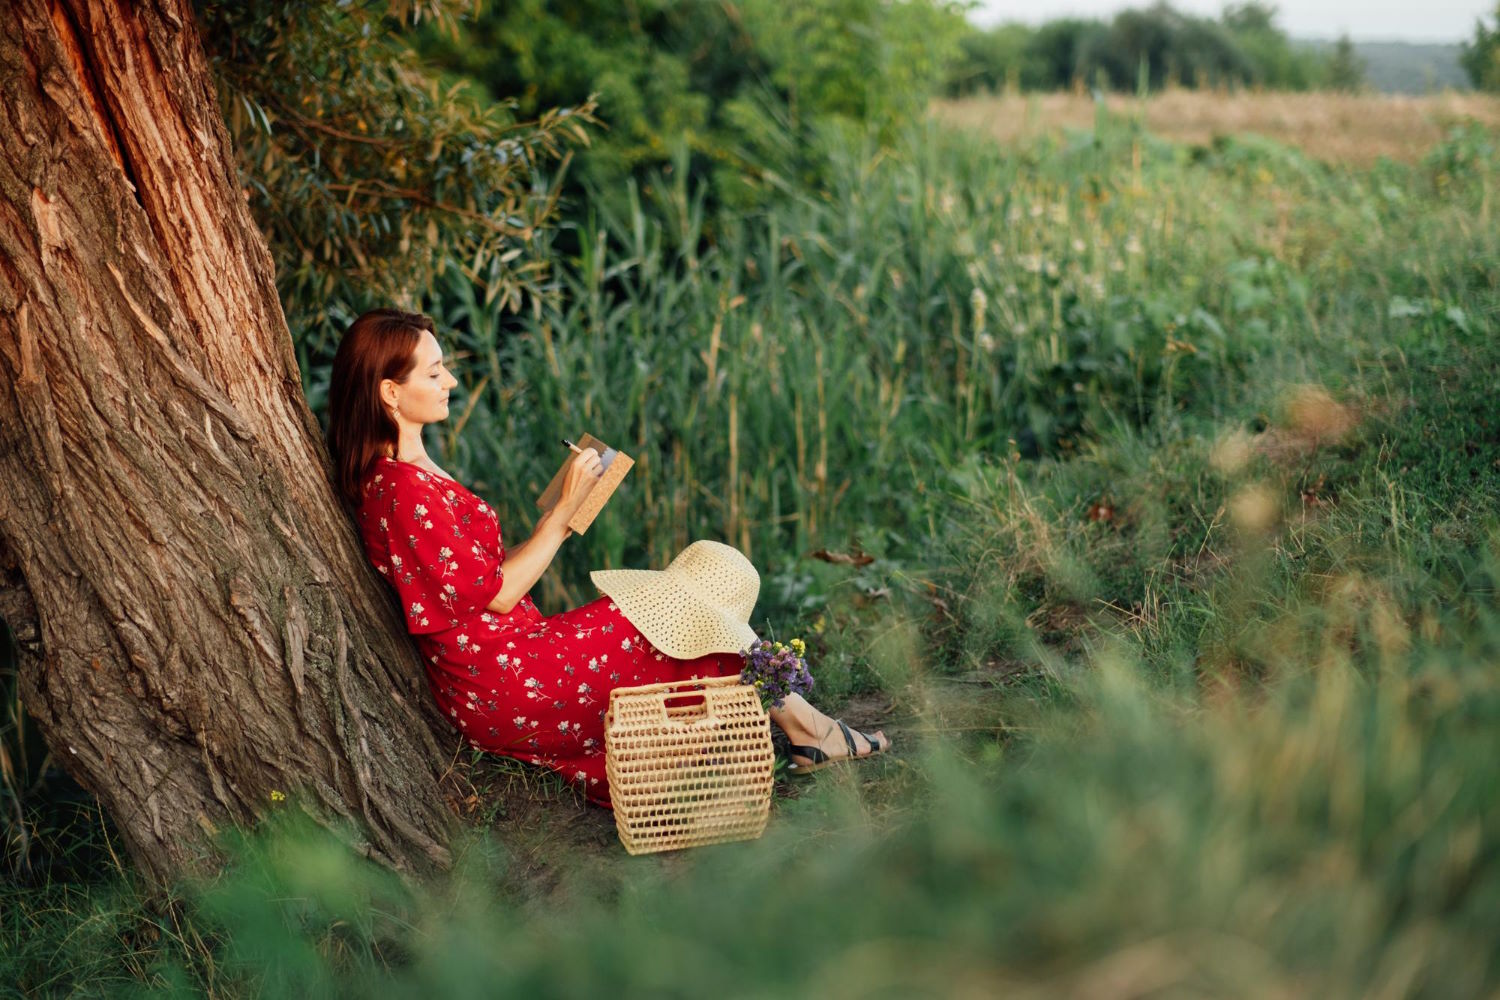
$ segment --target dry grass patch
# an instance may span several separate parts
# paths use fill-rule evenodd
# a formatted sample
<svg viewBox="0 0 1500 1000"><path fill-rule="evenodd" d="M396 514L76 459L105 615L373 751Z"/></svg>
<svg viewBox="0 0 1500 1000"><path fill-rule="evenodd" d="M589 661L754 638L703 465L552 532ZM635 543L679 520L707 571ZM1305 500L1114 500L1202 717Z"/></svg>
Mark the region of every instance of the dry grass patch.
<svg viewBox="0 0 1500 1000"><path fill-rule="evenodd" d="M1172 90L1141 101L1126 95L1111 95L1106 99L1110 111L1123 116L1143 112L1150 133L1172 141L1204 144L1221 135L1259 134L1297 147L1322 160L1366 166L1383 157L1409 162L1420 158L1454 123L1470 118L1492 128L1500 128L1500 97L1450 92L1420 97L1372 94L1213 92ZM1094 99L1086 94L1050 93L937 101L930 110L940 121L987 133L1006 143L1023 142L1068 128L1090 128L1097 114Z"/></svg>

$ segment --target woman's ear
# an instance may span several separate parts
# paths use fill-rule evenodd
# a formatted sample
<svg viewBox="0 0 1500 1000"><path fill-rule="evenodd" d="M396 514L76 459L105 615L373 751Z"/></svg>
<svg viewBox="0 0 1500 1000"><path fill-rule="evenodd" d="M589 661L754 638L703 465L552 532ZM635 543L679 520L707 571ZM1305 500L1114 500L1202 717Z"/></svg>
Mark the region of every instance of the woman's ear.
<svg viewBox="0 0 1500 1000"><path fill-rule="evenodd" d="M387 407L393 408L397 407L398 399L396 387L397 383L393 380L389 379L383 379L380 383L378 389L380 397Z"/></svg>

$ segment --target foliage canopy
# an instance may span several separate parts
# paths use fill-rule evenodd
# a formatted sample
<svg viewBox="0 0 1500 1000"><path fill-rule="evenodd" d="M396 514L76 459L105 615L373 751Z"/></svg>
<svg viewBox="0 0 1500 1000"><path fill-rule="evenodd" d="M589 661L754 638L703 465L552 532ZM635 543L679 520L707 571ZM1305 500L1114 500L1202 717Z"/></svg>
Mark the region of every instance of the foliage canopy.
<svg viewBox="0 0 1500 1000"><path fill-rule="evenodd" d="M555 209L557 182L573 149L588 142L593 106L586 93L571 107L537 109L528 119L518 115L516 102L479 100L459 81L445 81L422 63L408 45L414 26L453 31L470 6L462 0L393 0L311 5L290 0L259 0L249 3L204 0L196 9L248 200L276 261L279 290L293 331L319 331L318 338L297 338L302 368L332 355L329 332L371 303L408 303L452 265L511 310L539 291L546 264L534 251L534 237Z"/></svg>
<svg viewBox="0 0 1500 1000"><path fill-rule="evenodd" d="M657 171L687 169L693 176L710 179L715 196L743 205L787 179L802 180L819 172L818 157L807 150L819 130L831 124L872 124L886 141L919 116L966 28L959 5L947 0L743 0L721 3L645 0L624 7L602 0L560 4L525 0L485 6L460 35L429 28L420 34L420 50L439 65L481 82L496 101L516 95L522 114L537 114L545 107L574 105L596 93L606 127L583 167L594 196L617 189L628 176L643 180Z"/></svg>

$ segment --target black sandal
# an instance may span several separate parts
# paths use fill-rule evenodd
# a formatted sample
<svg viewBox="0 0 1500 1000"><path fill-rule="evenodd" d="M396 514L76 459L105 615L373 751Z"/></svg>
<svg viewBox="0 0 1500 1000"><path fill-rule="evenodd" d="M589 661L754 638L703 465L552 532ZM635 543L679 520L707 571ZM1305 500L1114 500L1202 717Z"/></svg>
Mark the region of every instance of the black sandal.
<svg viewBox="0 0 1500 1000"><path fill-rule="evenodd" d="M806 775L838 763L868 758L883 752L888 745L861 731L859 735L864 738L871 748L866 754L859 754L852 730L841 720L834 720L840 729L849 751L847 755L838 757L831 757L819 747L793 745L789 747L789 759L787 773L797 775ZM799 765L790 760L791 756L806 757L811 763L804 765Z"/></svg>

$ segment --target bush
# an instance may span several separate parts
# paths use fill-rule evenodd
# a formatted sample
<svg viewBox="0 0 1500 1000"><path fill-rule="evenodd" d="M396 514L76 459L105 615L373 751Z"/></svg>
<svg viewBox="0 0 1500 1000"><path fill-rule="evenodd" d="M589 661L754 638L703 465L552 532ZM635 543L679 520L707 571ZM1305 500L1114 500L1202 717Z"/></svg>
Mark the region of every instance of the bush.
<svg viewBox="0 0 1500 1000"><path fill-rule="evenodd" d="M944 0L814 0L789 6L774 0L753 0L735 5L653 0L631 6L631 17L619 17L616 4L590 2L560 6L538 3L484 6L472 23L448 35L434 28L423 35L422 51L439 65L478 80L496 100L519 94L522 113L532 114L552 105L577 105L597 93L607 130L580 163L593 201L617 201L626 177L643 181L651 171L686 167L694 178L711 178L710 200L742 207L758 203L778 177L799 182L818 173L819 160L802 155L800 147L830 121L872 126L888 141L921 113L954 49L962 17Z"/></svg>

